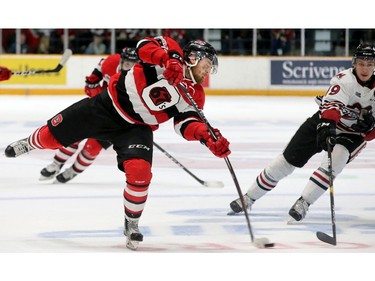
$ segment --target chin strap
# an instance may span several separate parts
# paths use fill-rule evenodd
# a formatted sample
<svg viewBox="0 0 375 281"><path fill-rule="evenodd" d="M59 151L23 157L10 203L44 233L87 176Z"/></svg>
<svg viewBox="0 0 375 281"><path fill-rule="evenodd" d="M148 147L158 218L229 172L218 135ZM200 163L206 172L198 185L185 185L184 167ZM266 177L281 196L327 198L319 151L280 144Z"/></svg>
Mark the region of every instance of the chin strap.
<svg viewBox="0 0 375 281"><path fill-rule="evenodd" d="M190 66L188 66L189 73L190 77L194 84L197 84L196 80L194 78L194 74L193 76L192 70Z"/></svg>
<svg viewBox="0 0 375 281"><path fill-rule="evenodd" d="M200 60L201 59L196 58L196 60L194 64L191 64L185 61L186 66L187 65L190 77L190 78L193 82L194 84L198 84L197 83L192 72L192 67L196 66Z"/></svg>

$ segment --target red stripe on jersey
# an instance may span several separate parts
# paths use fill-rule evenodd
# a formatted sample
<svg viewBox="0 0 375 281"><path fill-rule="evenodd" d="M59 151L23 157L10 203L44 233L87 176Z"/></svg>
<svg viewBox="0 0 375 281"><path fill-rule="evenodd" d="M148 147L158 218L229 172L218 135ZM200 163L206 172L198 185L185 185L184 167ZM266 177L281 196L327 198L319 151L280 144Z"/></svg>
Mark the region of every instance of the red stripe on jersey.
<svg viewBox="0 0 375 281"><path fill-rule="evenodd" d="M199 84L194 84L194 85L188 80L184 80L182 83L184 87L185 88L196 103L197 104L199 109L203 110L205 102L205 95L203 87ZM190 100L186 97L186 95L182 90L178 89L181 95L186 102L191 105L191 104Z"/></svg>
<svg viewBox="0 0 375 281"><path fill-rule="evenodd" d="M336 125L341 118L341 116L340 111L339 111L335 109L327 109L329 110L324 110L321 115L322 118L331 119L329 120L334 120L336 123Z"/></svg>

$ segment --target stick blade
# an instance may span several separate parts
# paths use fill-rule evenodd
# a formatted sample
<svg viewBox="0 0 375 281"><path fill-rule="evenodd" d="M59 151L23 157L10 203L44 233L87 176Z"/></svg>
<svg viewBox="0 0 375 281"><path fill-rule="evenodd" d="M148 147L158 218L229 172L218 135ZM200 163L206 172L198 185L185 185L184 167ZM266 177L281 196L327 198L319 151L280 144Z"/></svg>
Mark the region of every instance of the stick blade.
<svg viewBox="0 0 375 281"><path fill-rule="evenodd" d="M337 241L336 241L335 237L332 237L326 234L327 233L319 232L319 230L316 234L317 238L323 242L336 246L337 245Z"/></svg>
<svg viewBox="0 0 375 281"><path fill-rule="evenodd" d="M258 248L271 248L275 246L275 244L274 243L270 243L269 239L267 238L254 238L253 242L254 246L256 246Z"/></svg>
<svg viewBox="0 0 375 281"><path fill-rule="evenodd" d="M205 187L216 188L222 188L224 187L224 183L220 181L204 181L203 184Z"/></svg>

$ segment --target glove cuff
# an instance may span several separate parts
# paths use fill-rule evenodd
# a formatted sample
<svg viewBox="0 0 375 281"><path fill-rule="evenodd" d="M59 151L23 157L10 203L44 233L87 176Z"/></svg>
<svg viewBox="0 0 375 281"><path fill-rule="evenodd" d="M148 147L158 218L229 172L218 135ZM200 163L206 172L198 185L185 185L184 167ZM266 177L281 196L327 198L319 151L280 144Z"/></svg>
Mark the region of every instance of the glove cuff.
<svg viewBox="0 0 375 281"><path fill-rule="evenodd" d="M96 88L100 86L100 83L93 84L91 83L86 82L86 87L91 88L89 89L93 89Z"/></svg>
<svg viewBox="0 0 375 281"><path fill-rule="evenodd" d="M183 63L183 59L181 55L176 51L174 50L170 50L168 53L169 59L174 59L178 60L182 65Z"/></svg>
<svg viewBox="0 0 375 281"><path fill-rule="evenodd" d="M102 79L100 77L93 73L94 74L89 75L91 76L86 76L86 81L85 81L87 85L90 84L98 84Z"/></svg>
<svg viewBox="0 0 375 281"><path fill-rule="evenodd" d="M196 140L201 141L201 139L205 139L205 135L206 135L208 139L208 135L209 137L207 129L204 123L195 121L192 121L184 128L183 133L183 137L187 140L191 141L195 141Z"/></svg>
<svg viewBox="0 0 375 281"><path fill-rule="evenodd" d="M319 123L317 125L317 129L321 128L322 127L327 126L334 129L336 128L336 122L334 120L325 118L320 118Z"/></svg>

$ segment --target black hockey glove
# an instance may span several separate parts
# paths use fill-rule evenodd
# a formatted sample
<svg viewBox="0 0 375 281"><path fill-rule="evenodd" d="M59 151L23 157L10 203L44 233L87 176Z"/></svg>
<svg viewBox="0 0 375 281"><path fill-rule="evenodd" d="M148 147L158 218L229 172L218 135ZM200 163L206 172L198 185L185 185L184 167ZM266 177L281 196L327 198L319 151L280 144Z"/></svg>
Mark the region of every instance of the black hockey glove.
<svg viewBox="0 0 375 281"><path fill-rule="evenodd" d="M329 142L333 147L336 143L336 125L335 121L331 120L332 119L321 118L317 126L317 142L318 146L327 151L328 147L327 146L327 142Z"/></svg>
<svg viewBox="0 0 375 281"><path fill-rule="evenodd" d="M351 128L357 132L364 133L365 133L373 129L375 124L375 118L374 118L371 110L363 109L361 109L358 119L357 118L357 123L352 125Z"/></svg>

